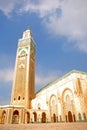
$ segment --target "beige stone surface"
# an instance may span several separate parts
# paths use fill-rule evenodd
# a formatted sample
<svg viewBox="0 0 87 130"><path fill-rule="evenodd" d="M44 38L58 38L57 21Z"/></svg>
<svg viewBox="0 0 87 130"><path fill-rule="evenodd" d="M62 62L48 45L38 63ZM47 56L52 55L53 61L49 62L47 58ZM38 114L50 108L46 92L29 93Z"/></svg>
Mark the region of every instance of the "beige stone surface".
<svg viewBox="0 0 87 130"><path fill-rule="evenodd" d="M0 125L0 130L87 130L87 123L50 123L46 124L45 123L41 124L23 124L25 125L21 124L17 124L15 125L9 124L11 125Z"/></svg>

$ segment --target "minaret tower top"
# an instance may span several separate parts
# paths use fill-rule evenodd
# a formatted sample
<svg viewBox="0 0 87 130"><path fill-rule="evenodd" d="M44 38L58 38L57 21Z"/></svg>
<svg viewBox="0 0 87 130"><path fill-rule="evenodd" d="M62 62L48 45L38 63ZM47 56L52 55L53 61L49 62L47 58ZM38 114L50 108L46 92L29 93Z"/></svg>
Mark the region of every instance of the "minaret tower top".
<svg viewBox="0 0 87 130"><path fill-rule="evenodd" d="M32 34L31 30L28 28L27 30L23 32L23 36L20 40L19 38L18 45L19 46L21 46L25 44L34 44L35 46L35 44Z"/></svg>
<svg viewBox="0 0 87 130"><path fill-rule="evenodd" d="M23 39L30 38L32 38L32 34L30 30L31 29L27 29L23 34Z"/></svg>

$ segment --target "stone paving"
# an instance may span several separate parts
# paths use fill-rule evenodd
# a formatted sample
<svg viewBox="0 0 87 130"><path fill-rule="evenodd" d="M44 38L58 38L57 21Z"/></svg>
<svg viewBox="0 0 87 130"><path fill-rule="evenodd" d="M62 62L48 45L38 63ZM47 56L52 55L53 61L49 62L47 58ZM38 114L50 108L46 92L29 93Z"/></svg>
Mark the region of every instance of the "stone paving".
<svg viewBox="0 0 87 130"><path fill-rule="evenodd" d="M46 124L42 123L44 124L21 124L13 125L15 124L7 125L0 125L0 130L87 130L87 123L50 123Z"/></svg>

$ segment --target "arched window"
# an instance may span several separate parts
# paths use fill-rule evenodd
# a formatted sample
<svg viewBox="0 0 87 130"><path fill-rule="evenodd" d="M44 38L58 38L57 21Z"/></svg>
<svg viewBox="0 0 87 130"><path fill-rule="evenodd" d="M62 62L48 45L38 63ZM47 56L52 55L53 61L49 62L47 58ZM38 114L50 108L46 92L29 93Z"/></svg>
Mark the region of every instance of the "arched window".
<svg viewBox="0 0 87 130"><path fill-rule="evenodd" d="M16 98L13 99L16 100Z"/></svg>
<svg viewBox="0 0 87 130"><path fill-rule="evenodd" d="M69 95L66 95L66 101L67 109L70 110L71 110L71 100Z"/></svg>
<svg viewBox="0 0 87 130"><path fill-rule="evenodd" d="M76 83L76 89L77 95L78 95L82 94L82 90L80 78L77 78Z"/></svg>
<svg viewBox="0 0 87 130"><path fill-rule="evenodd" d="M23 100L25 100L25 97L23 97Z"/></svg>
<svg viewBox="0 0 87 130"><path fill-rule="evenodd" d="M41 107L41 104L39 102L38 104L38 108L40 111Z"/></svg>
<svg viewBox="0 0 87 130"><path fill-rule="evenodd" d="M27 54L26 53L25 49L24 51L23 49L20 54L23 55Z"/></svg>
<svg viewBox="0 0 87 130"><path fill-rule="evenodd" d="M52 113L56 113L55 114L57 113L56 109L57 111L56 106L57 108L56 104L57 105L56 101L56 97L54 96L52 96L51 101L51 103Z"/></svg>
<svg viewBox="0 0 87 130"><path fill-rule="evenodd" d="M20 100L20 96L18 96L18 100Z"/></svg>
<svg viewBox="0 0 87 130"><path fill-rule="evenodd" d="M68 95L68 92L65 96L64 107L64 109L67 111L65 112L72 111L73 106L72 101L72 96L70 92ZM66 114L67 114L67 113L66 112Z"/></svg>

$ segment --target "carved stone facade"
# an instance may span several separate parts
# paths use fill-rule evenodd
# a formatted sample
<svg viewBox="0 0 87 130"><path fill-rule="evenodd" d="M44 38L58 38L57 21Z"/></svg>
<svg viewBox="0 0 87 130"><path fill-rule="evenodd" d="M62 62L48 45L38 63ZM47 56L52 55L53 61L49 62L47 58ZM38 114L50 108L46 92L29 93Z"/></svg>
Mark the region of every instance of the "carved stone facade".
<svg viewBox="0 0 87 130"><path fill-rule="evenodd" d="M12 91L11 101L10 105L4 106L0 106L0 123L3 124L14 124L38 122L44 122L42 123L49 122L68 122L87 121L87 73L74 70L63 76L64 77L59 78L55 81L50 83L40 90L35 94L34 86L35 82L35 43L33 39L31 31L28 28L23 34L23 38L19 39L17 52L16 59L15 69L13 86Z"/></svg>
<svg viewBox="0 0 87 130"><path fill-rule="evenodd" d="M86 103L87 95L87 73L74 70L65 75L61 78L49 84L43 88L36 94L36 98L32 100L32 105L34 110L35 109L47 110L46 121L53 122L62 122L60 121L67 122L85 121L87 120L87 101ZM40 107L37 106L39 105Z"/></svg>

